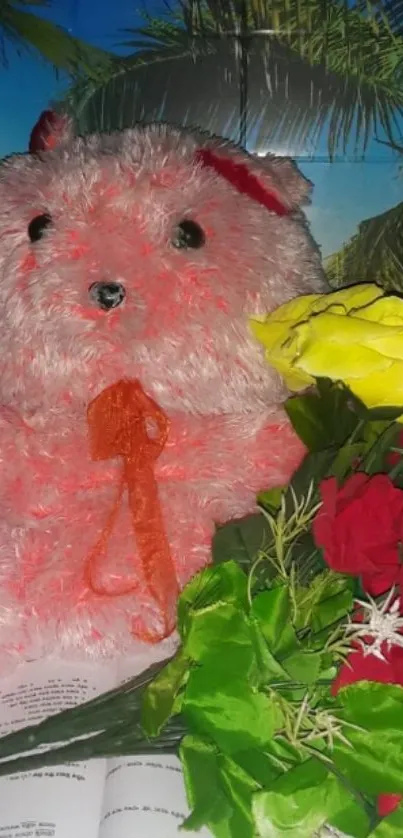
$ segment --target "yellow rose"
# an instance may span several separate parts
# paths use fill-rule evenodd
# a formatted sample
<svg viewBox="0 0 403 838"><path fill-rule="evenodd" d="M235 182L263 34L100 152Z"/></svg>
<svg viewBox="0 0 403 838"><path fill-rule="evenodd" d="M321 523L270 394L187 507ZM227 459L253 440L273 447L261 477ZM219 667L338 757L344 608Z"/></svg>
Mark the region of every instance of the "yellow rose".
<svg viewBox="0 0 403 838"><path fill-rule="evenodd" d="M313 384L316 378L321 377L342 381L370 408L403 405L403 299L393 296L384 296L384 292L375 285L363 284L323 295L306 295L286 303L264 319L251 319L251 327L254 335L265 346L267 361L279 371L291 391L297 392Z"/></svg>

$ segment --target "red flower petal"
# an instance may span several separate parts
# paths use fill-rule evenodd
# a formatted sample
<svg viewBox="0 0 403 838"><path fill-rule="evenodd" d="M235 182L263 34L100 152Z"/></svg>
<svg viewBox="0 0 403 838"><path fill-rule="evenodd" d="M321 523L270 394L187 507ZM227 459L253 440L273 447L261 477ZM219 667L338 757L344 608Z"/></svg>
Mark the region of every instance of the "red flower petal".
<svg viewBox="0 0 403 838"><path fill-rule="evenodd" d="M350 503L353 498L362 496L363 490L367 488L372 478L363 472L359 472L352 475L339 490L338 495L338 507L342 512L346 505Z"/></svg>
<svg viewBox="0 0 403 838"><path fill-rule="evenodd" d="M394 486L388 475L380 474L369 476L363 473L356 473L350 477L342 487L338 488L335 478L329 478L323 481L320 486L322 505L313 521L312 530L316 544L322 549L325 561L334 571L363 577L365 590L375 595L384 592L396 583L400 567L399 545L403 540L403 491Z"/></svg>
<svg viewBox="0 0 403 838"><path fill-rule="evenodd" d="M398 566L381 569L383 571L379 573L362 573L361 582L363 590L371 596L376 597L385 594L393 587L399 583L400 573Z"/></svg>
<svg viewBox="0 0 403 838"><path fill-rule="evenodd" d="M378 815L381 817L385 817L393 812L399 805L402 799L402 795L390 794L384 794L379 796L377 806Z"/></svg>
<svg viewBox="0 0 403 838"><path fill-rule="evenodd" d="M349 657L347 663L342 666L332 685L332 694L336 695L340 688L363 680L381 683L403 683L403 665L400 672L399 668L394 669L392 662L388 657L386 661L382 661L374 656L364 656L364 652L360 650L352 653Z"/></svg>

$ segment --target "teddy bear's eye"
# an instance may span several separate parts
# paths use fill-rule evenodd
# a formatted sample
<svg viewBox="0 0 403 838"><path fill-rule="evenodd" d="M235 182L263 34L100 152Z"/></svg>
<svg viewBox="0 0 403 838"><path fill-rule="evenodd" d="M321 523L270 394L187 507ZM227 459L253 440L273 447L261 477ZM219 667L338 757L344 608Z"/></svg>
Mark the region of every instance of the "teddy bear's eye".
<svg viewBox="0 0 403 838"><path fill-rule="evenodd" d="M34 243L40 240L43 236L46 229L52 224L52 220L51 216L47 213L36 216L33 218L28 227L28 234L31 242Z"/></svg>
<svg viewBox="0 0 403 838"><path fill-rule="evenodd" d="M172 245L179 249L198 249L205 244L205 233L198 223L190 219L183 219L177 226L172 239Z"/></svg>

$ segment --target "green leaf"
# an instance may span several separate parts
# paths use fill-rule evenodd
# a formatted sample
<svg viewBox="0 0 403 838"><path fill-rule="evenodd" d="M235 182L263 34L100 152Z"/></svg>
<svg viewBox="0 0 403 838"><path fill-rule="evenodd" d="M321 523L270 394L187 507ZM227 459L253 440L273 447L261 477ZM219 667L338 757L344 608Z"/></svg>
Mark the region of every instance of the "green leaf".
<svg viewBox="0 0 403 838"><path fill-rule="evenodd" d="M337 480L340 485L345 481L348 475L355 470L354 465L365 454L366 448L364 441L360 441L352 444L348 444L341 448L337 454L332 465L331 473Z"/></svg>
<svg viewBox="0 0 403 838"><path fill-rule="evenodd" d="M314 605L311 616L311 627L314 634L322 631L329 626L333 626L338 621L349 614L351 610L353 602L353 597L352 584L347 584L345 578L341 577L340 584L343 588Z"/></svg>
<svg viewBox="0 0 403 838"><path fill-rule="evenodd" d="M334 763L356 787L365 793L372 795L387 793L400 793L403 788L403 729L402 725L403 711L403 688L396 685L367 682L360 682L341 689L337 696L337 706L336 715L350 724L357 726L360 729L344 728L343 732L351 744L349 748L339 741L335 744L333 754Z"/></svg>
<svg viewBox="0 0 403 838"><path fill-rule="evenodd" d="M196 730L213 740L225 753L230 754L249 749L264 749L276 730L282 723L282 716L276 705L265 695L254 690L241 672L237 678L233 675L229 678L220 663L220 656L216 656L215 665L201 666L193 669L190 673L181 710L191 729Z"/></svg>
<svg viewBox="0 0 403 838"><path fill-rule="evenodd" d="M196 735L188 735L182 740L179 751L183 772L187 797L191 813L182 826L184 830L189 831L198 830L206 824L217 838L232 838L229 828L229 819L232 813L232 808L225 793L221 787L221 780L217 749L213 744Z"/></svg>
<svg viewBox="0 0 403 838"><path fill-rule="evenodd" d="M322 413L320 400L316 394L312 394L291 397L285 404L285 410L298 436L310 451L322 451L328 447L329 443L333 444L334 440L329 437L329 432Z"/></svg>
<svg viewBox="0 0 403 838"><path fill-rule="evenodd" d="M235 561L228 561L217 566L211 566L205 569L192 578L180 595L177 608L177 629L182 638L185 638L192 620L197 612L202 612L214 605L224 603L236 603L243 609L247 604L247 577Z"/></svg>
<svg viewBox="0 0 403 838"><path fill-rule="evenodd" d="M382 421L372 420L365 423L363 430L363 440L368 451L375 445L385 432L393 425L397 432L400 426L396 423L388 421Z"/></svg>
<svg viewBox="0 0 403 838"><path fill-rule="evenodd" d="M365 838L369 835L372 822L378 821L375 804L371 807L369 804L366 810L354 800L352 798L349 803L334 816L329 818L328 824L338 830L345 835L351 836L351 838Z"/></svg>
<svg viewBox="0 0 403 838"><path fill-rule="evenodd" d="M283 663L284 667L292 680L299 681L305 684L312 684L318 679L322 666L322 652L309 651L305 652L301 651L287 658Z"/></svg>
<svg viewBox="0 0 403 838"><path fill-rule="evenodd" d="M398 407L396 406L383 406L380 407L368 409L368 417L369 421L395 422L398 418L402 416L403 412L403 406Z"/></svg>
<svg viewBox="0 0 403 838"><path fill-rule="evenodd" d="M274 656L270 650L267 642L262 631L260 622L255 618L251 616L250 623L251 635L254 648L257 665L260 675L259 684L269 684L274 681L288 681L290 676Z"/></svg>
<svg viewBox="0 0 403 838"><path fill-rule="evenodd" d="M371 443L371 439L369 440L368 449L361 466L362 470L371 475L387 471L388 469L386 461L387 455L394 443L402 428L398 424L393 422L392 424L387 424L383 429L377 424L374 426L381 431Z"/></svg>
<svg viewBox="0 0 403 838"><path fill-rule="evenodd" d="M403 712L403 687L399 685L361 681L342 688L338 693L337 702L343 709L343 717L351 723L382 733L394 729L397 733L402 727Z"/></svg>
<svg viewBox="0 0 403 838"><path fill-rule="evenodd" d="M253 810L257 831L261 838L282 838L289 830L290 838L306 838L324 825L332 816L345 807L351 798L349 793L334 774L328 772L327 768L321 763L312 759L292 769L277 779L271 789L256 793L253 802Z"/></svg>
<svg viewBox="0 0 403 838"><path fill-rule="evenodd" d="M319 396L327 406L329 413L333 408L334 414L331 419L337 428L338 423L337 418L338 413L345 423L344 428L348 428L348 435L354 432L357 424L356 419L363 420L367 418L368 414L368 407L341 381L336 381L323 377L316 378L316 388ZM342 430L342 435L346 436L346 431Z"/></svg>
<svg viewBox="0 0 403 838"><path fill-rule="evenodd" d="M270 787L280 774L290 767L290 760L281 762L280 758L275 758L273 754L254 749L250 749L237 753L235 758L238 765L260 786L266 788Z"/></svg>
<svg viewBox="0 0 403 838"><path fill-rule="evenodd" d="M175 704L176 698L184 682L189 666L189 659L185 654L183 648L180 648L176 655L151 683L146 689L143 700L141 721L145 733L151 738L158 736L161 730L176 709Z"/></svg>
<svg viewBox="0 0 403 838"><path fill-rule="evenodd" d="M233 520L226 524L217 528L212 541L213 564L218 565L232 560L247 573L259 554L272 540L272 534L268 523L262 512L239 519ZM262 576L262 581L273 578L274 572L267 561L258 569Z"/></svg>
<svg viewBox="0 0 403 838"><path fill-rule="evenodd" d="M258 504L271 514L276 515L280 508L283 495L287 487L283 486L284 487L276 487L270 490L260 492L257 497Z"/></svg>
<svg viewBox="0 0 403 838"><path fill-rule="evenodd" d="M210 606L206 610L196 612L192 616L184 646L186 655L194 661L200 664L218 665L227 678L237 675L241 675L246 678L251 677L251 672L255 659L253 643L249 623L245 613L232 604L218 603Z"/></svg>
<svg viewBox="0 0 403 838"><path fill-rule="evenodd" d="M8 2L6 10L2 8L0 22L3 32L18 48L33 49L39 52L42 57L49 62L57 69L74 75L83 70L89 78L105 80L111 72L114 64L114 60L112 55L72 37L61 28L50 21L22 9L17 9Z"/></svg>
<svg viewBox="0 0 403 838"><path fill-rule="evenodd" d="M223 756L220 761L221 767L221 781L229 799L232 805L233 811L230 820L231 838L255 838L254 820L252 812L252 805L253 795L259 787L258 783L234 760L227 756Z"/></svg>
<svg viewBox="0 0 403 838"><path fill-rule="evenodd" d="M354 580L348 577L327 570L316 575L309 587L297 588L295 592L297 611L295 624L297 631L309 627L315 634L332 625L347 614L351 609L353 597L353 588Z"/></svg>
<svg viewBox="0 0 403 838"><path fill-rule="evenodd" d="M306 456L300 466L294 474L289 487L286 493L286 506L287 514L292 514L294 507L294 499L291 490L292 489L298 501L306 496L308 488L312 482L316 489L312 497L312 505L318 502L319 498L317 488L322 480L329 475L338 449L334 447L323 451L311 453Z"/></svg>
<svg viewBox="0 0 403 838"><path fill-rule="evenodd" d="M298 435L311 452L319 452L335 445L340 448L349 440L360 422L360 418L354 409L355 405L352 401L350 391L338 382L332 382L326 379L317 379L317 393L309 393L299 396L290 398L285 405L286 411Z"/></svg>
<svg viewBox="0 0 403 838"><path fill-rule="evenodd" d="M188 801L193 811L182 827L187 831L198 830L205 824L217 838L254 838L254 832L252 812L252 795L260 787L250 774L236 761L220 753L210 741L188 734L181 744L180 752Z"/></svg>
<svg viewBox="0 0 403 838"><path fill-rule="evenodd" d="M298 648L298 641L291 620L291 616L288 585L281 585L259 594L252 600L251 613L258 621L265 639L272 655L285 657L293 649Z"/></svg>
<svg viewBox="0 0 403 838"><path fill-rule="evenodd" d="M314 541L312 531L307 531L299 535L290 547L290 563L293 567L295 572L295 580L297 584L305 588L310 587L317 575L321 573L326 566L323 557L321 549L317 547Z"/></svg>
<svg viewBox="0 0 403 838"><path fill-rule="evenodd" d="M273 738L268 745L265 752L273 767L279 775L289 771L297 765L301 765L301 752L285 738ZM306 689L300 695L300 701L305 696Z"/></svg>
<svg viewBox="0 0 403 838"><path fill-rule="evenodd" d="M403 838L403 807L401 804L396 810L386 817L381 820L374 830L370 832L370 838Z"/></svg>

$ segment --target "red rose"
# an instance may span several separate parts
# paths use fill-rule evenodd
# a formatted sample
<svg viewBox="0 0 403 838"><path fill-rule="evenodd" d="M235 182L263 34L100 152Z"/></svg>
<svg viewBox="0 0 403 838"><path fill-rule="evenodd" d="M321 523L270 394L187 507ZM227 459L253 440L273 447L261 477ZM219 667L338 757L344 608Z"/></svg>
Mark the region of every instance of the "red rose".
<svg viewBox="0 0 403 838"><path fill-rule="evenodd" d="M336 695L340 688L362 680L403 685L403 649L394 645L389 652L383 648L383 653L386 660L382 661L372 656L364 656L363 652L358 650L351 653L346 663L341 667L332 687L332 694ZM385 817L396 809L403 797L395 794L383 794L378 797L377 806L379 817Z"/></svg>
<svg viewBox="0 0 403 838"><path fill-rule="evenodd" d="M374 596L384 593L397 584L403 583L403 567L400 561L400 544L403 540L403 491L395 487L387 475L381 474L370 476L363 473L356 473L349 478L340 489L334 477L322 481L320 488L322 504L313 522L313 533L316 544L322 548L325 560L331 569L341 573L360 576L364 590Z"/></svg>
<svg viewBox="0 0 403 838"><path fill-rule="evenodd" d="M403 686L403 648L393 646L388 652L386 648L381 648L385 659L384 661L372 655L364 656L363 651L358 649L350 654L346 663L342 665L332 685L332 694L335 696L340 688L359 681L368 681L380 683L384 683L397 684Z"/></svg>

